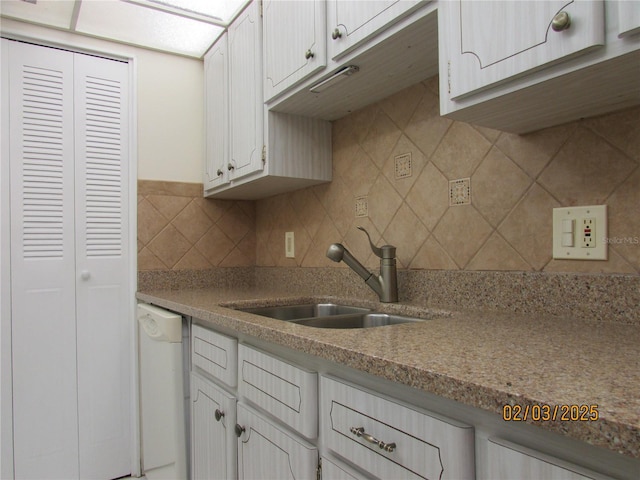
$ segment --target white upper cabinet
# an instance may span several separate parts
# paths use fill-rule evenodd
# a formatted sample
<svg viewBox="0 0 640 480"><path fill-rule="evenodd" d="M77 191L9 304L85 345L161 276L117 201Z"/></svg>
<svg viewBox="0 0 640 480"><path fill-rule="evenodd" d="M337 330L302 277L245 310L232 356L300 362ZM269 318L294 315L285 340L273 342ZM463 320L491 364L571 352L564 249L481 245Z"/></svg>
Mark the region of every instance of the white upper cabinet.
<svg viewBox="0 0 640 480"><path fill-rule="evenodd" d="M263 5L264 76L264 100L269 101L283 91L326 66L326 12L324 0L299 1L295 0L264 0Z"/></svg>
<svg viewBox="0 0 640 480"><path fill-rule="evenodd" d="M262 153L263 149L263 125L264 107L262 97L262 26L259 9L259 2L253 2L233 23L228 30L229 70L230 143L230 160L228 168L230 179L236 179L263 169Z"/></svg>
<svg viewBox="0 0 640 480"><path fill-rule="evenodd" d="M225 33L207 54L204 59L205 79L205 125L206 137L205 150L204 189L206 190L229 183L227 166L229 155L229 128L228 123L229 113L228 102L229 98L228 71L228 57L227 34Z"/></svg>
<svg viewBox="0 0 640 480"><path fill-rule="evenodd" d="M255 199L301 188L331 180L331 124L326 121L268 111L263 103L263 31L259 3L255 0L229 27L226 38L222 37L205 57L206 121L206 157L203 183L205 196L234 199ZM271 14L281 13L279 2L273 2ZM297 9L306 7L293 1ZM286 68L296 68L293 60ZM286 56L282 56L285 62L291 60ZM284 83L277 88L285 88Z"/></svg>
<svg viewBox="0 0 640 480"><path fill-rule="evenodd" d="M640 33L640 6L637 1L625 0L618 0L617 2L618 11L619 31L618 33L619 37L623 37Z"/></svg>
<svg viewBox="0 0 640 480"><path fill-rule="evenodd" d="M426 2L425 0L378 0L368 1L346 0L327 0L327 28L329 35L327 40L330 59L335 59L343 56L390 24L399 20Z"/></svg>
<svg viewBox="0 0 640 480"><path fill-rule="evenodd" d="M440 114L449 118L495 129L521 134L587 117L603 114L640 104L640 35L632 34L639 20L632 11L638 3L612 0L577 0L522 2L452 0L439 3L438 20L440 88Z"/></svg>
<svg viewBox="0 0 640 480"><path fill-rule="evenodd" d="M604 10L602 1L567 0L521 1L476 1L465 0L446 2L445 8L449 8L446 39L450 46L449 69L450 97L454 99L494 84L543 67L549 63L566 59L604 44Z"/></svg>

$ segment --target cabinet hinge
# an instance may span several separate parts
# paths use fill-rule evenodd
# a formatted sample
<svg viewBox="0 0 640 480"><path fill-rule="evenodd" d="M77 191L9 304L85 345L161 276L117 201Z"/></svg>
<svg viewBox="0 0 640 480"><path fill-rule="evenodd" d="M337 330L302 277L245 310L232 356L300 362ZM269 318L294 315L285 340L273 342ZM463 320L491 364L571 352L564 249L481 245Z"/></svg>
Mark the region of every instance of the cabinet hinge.
<svg viewBox="0 0 640 480"><path fill-rule="evenodd" d="M448 93L449 95L451 92L451 63L450 61L448 62L447 75Z"/></svg>
<svg viewBox="0 0 640 480"><path fill-rule="evenodd" d="M264 165L266 162L266 154L267 156L266 149L266 145L263 145L262 152L262 161Z"/></svg>
<svg viewBox="0 0 640 480"><path fill-rule="evenodd" d="M318 459L318 464L316 472L316 480L321 480L322 476L322 472L321 459Z"/></svg>
<svg viewBox="0 0 640 480"><path fill-rule="evenodd" d="M259 14L262 19L263 16L263 1L261 0L259 2Z"/></svg>

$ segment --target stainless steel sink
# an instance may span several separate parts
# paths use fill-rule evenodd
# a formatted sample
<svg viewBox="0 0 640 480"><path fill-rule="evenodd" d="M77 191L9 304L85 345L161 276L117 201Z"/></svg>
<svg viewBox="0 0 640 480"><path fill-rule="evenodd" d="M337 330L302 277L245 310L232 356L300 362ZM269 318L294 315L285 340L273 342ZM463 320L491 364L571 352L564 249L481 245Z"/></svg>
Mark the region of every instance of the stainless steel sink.
<svg viewBox="0 0 640 480"><path fill-rule="evenodd" d="M425 319L390 314L371 312L373 313L366 313L321 317L298 320L294 322L301 325L318 328L347 329L367 328L423 321Z"/></svg>
<svg viewBox="0 0 640 480"><path fill-rule="evenodd" d="M370 309L358 307L325 303L317 304L292 305L284 306L277 306L261 307L243 308L237 309L242 311L281 320L290 321L296 321L302 319L312 319L320 317L329 317L337 315L354 314L362 314L370 311Z"/></svg>
<svg viewBox="0 0 640 480"><path fill-rule="evenodd" d="M238 310L254 314L290 322L309 327L335 329L358 329L400 324L404 323L425 321L425 319L401 315L374 312L367 308L327 303L319 303L315 304L306 304L277 306L238 308Z"/></svg>

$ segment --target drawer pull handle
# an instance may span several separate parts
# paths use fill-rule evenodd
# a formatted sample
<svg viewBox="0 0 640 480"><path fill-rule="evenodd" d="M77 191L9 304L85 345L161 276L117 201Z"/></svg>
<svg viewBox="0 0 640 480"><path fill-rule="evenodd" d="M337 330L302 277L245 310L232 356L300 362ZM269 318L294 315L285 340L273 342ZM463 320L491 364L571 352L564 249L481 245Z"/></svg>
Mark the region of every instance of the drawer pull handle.
<svg viewBox="0 0 640 480"><path fill-rule="evenodd" d="M393 452L396 447L396 443L386 443L382 441L377 439L370 434L366 433L364 427L351 427L350 429L351 433L357 436L362 438L366 441L372 444L376 445L382 449L388 452Z"/></svg>
<svg viewBox="0 0 640 480"><path fill-rule="evenodd" d="M222 417L224 417L225 414L220 409L216 409L214 414L216 421L220 421Z"/></svg>

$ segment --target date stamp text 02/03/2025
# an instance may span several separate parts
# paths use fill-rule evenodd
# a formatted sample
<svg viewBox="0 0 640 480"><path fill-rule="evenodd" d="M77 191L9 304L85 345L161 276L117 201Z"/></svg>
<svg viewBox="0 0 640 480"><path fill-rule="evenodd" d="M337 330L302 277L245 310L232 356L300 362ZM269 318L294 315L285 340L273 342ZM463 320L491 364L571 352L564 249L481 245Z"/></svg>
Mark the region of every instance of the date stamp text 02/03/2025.
<svg viewBox="0 0 640 480"><path fill-rule="evenodd" d="M554 405L544 404L522 405L517 404L513 405L507 404L503 406L502 415L504 421L597 421L599 418L598 405L576 404L570 404Z"/></svg>

